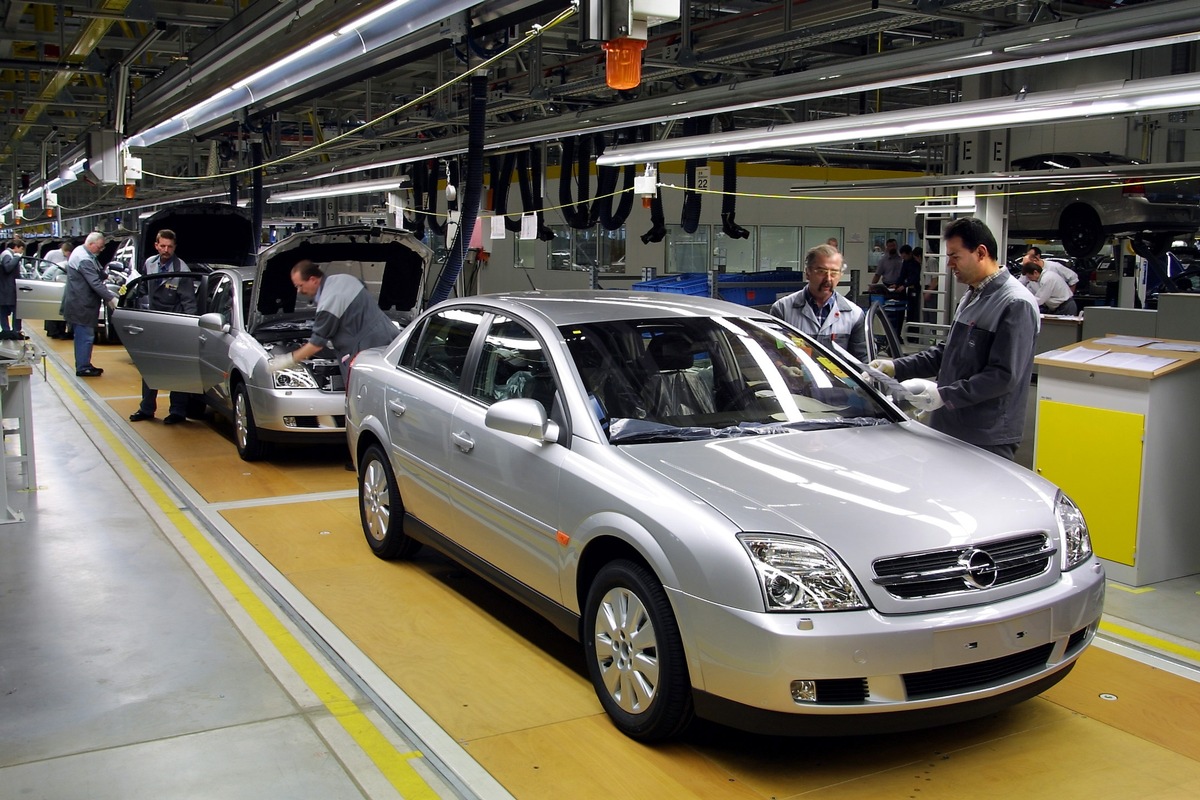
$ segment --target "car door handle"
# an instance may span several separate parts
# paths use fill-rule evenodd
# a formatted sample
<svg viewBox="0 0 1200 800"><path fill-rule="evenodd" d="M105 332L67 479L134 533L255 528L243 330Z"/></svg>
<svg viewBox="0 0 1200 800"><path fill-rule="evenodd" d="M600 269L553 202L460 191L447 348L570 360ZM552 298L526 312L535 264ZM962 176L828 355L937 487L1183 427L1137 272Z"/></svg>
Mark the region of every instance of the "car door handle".
<svg viewBox="0 0 1200 800"><path fill-rule="evenodd" d="M396 400L389 400L387 403L388 407L394 415L398 417L403 415L406 411L406 406L402 403Z"/></svg>
<svg viewBox="0 0 1200 800"><path fill-rule="evenodd" d="M127 333L134 334L138 334L144 331L142 327L134 325L127 325L124 329Z"/></svg>
<svg viewBox="0 0 1200 800"><path fill-rule="evenodd" d="M23 286L18 286L18 290L24 292L31 292L33 291L33 287Z"/></svg>
<svg viewBox="0 0 1200 800"><path fill-rule="evenodd" d="M452 434L452 438L456 447L466 454L474 448L474 442L470 435L465 432L457 432Z"/></svg>

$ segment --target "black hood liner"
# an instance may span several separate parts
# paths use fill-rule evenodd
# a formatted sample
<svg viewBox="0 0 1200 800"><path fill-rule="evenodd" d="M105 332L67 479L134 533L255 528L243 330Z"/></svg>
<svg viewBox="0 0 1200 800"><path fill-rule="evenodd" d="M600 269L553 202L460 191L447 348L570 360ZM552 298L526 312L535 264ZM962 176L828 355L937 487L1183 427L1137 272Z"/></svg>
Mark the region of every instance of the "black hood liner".
<svg viewBox="0 0 1200 800"><path fill-rule="evenodd" d="M311 260L319 266L334 261L354 261L384 263L378 301L382 310L410 311L418 306L427 260L426 249L418 241L419 251L407 240L377 242L361 241L303 242L273 255L260 267L257 311L264 315L295 312L297 293L291 279L291 270L301 260Z"/></svg>
<svg viewBox="0 0 1200 800"><path fill-rule="evenodd" d="M257 243L250 214L240 207L216 203L184 203L163 209L144 221L140 237L137 266L139 270L146 259L155 254L154 242L159 231L165 228L175 232L177 239L176 255L190 266L194 264L252 266L256 263Z"/></svg>

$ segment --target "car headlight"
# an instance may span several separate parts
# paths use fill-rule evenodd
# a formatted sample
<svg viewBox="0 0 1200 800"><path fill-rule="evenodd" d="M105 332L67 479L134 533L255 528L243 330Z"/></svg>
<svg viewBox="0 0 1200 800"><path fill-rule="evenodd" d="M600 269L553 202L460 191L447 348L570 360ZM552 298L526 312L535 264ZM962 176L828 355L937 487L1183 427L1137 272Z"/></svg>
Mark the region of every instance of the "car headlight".
<svg viewBox="0 0 1200 800"><path fill-rule="evenodd" d="M739 538L749 554L760 581L768 611L805 612L862 609L868 607L849 572L829 550L817 543L794 538L740 533Z"/></svg>
<svg viewBox="0 0 1200 800"><path fill-rule="evenodd" d="M1081 511L1065 494L1059 492L1055 505L1056 515L1061 535L1063 560L1062 569L1067 571L1079 566L1093 555L1088 528Z"/></svg>
<svg viewBox="0 0 1200 800"><path fill-rule="evenodd" d="M278 389L319 388L314 378L308 370L301 366L277 371L273 373L273 379L274 387Z"/></svg>

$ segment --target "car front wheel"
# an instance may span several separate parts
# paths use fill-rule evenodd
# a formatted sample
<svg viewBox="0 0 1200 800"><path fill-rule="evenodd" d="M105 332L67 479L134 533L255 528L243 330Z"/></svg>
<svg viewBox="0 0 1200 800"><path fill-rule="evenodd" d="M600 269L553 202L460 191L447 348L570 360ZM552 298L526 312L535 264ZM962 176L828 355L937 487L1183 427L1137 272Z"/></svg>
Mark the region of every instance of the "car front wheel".
<svg viewBox="0 0 1200 800"><path fill-rule="evenodd" d="M422 543L402 533L404 511L394 473L382 448L374 444L367 448L360 459L359 480L359 494L360 518L365 537L374 554L381 559L389 560L411 557L420 547Z"/></svg>
<svg viewBox="0 0 1200 800"><path fill-rule="evenodd" d="M244 383L238 382L233 390L234 421L235 429L235 442L239 456L246 461L256 461L266 456L267 445L259 439L258 433L247 389Z"/></svg>
<svg viewBox="0 0 1200 800"><path fill-rule="evenodd" d="M585 603L583 640L590 677L602 705L618 729L631 738L647 742L664 740L681 732L690 723L694 712L687 667L679 630L664 590L653 574L642 565L626 559L607 563L596 576L589 589Z"/></svg>

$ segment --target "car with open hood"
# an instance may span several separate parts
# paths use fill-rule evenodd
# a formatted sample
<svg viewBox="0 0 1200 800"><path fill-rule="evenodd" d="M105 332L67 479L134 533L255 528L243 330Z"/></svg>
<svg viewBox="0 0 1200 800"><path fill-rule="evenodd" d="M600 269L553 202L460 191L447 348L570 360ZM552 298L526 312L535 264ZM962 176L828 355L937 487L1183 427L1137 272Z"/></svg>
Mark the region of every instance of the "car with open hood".
<svg viewBox="0 0 1200 800"><path fill-rule="evenodd" d="M826 735L900 730L981 716L1037 694L1064 677L1098 631L1106 582L1081 513L1057 487L1027 469L914 422L863 376L861 365L761 311L706 298L613 290L605 292L528 292L467 297L442 302L413 321L392 345L360 352L350 372L346 427L358 474L361 523L368 546L381 559L409 557L423 544L433 546L488 579L579 640L600 705L622 732L645 741L670 738L697 715L753 731ZM395 613L436 614L438 609L409 608Z"/></svg>
<svg viewBox="0 0 1200 800"><path fill-rule="evenodd" d="M312 260L328 274L348 273L360 278L397 325L397 333L418 312L431 253L411 232L378 227L348 226L298 232L254 256L236 248L203 263L207 272L143 276L131 281L114 316L122 340L149 387L202 394L209 405L233 421L236 448L244 460L264 458L274 441L307 442L344 439L344 382L339 365L340 355L326 350L288 370L271 371L269 359L295 350L310 338L316 306L297 292L290 278L291 268L301 260ZM184 250L184 228L176 222L167 226L178 232L180 256L193 267ZM214 229L205 233L211 245L223 240ZM226 243L245 245L245 241L225 236ZM238 266L249 259L255 267Z"/></svg>

